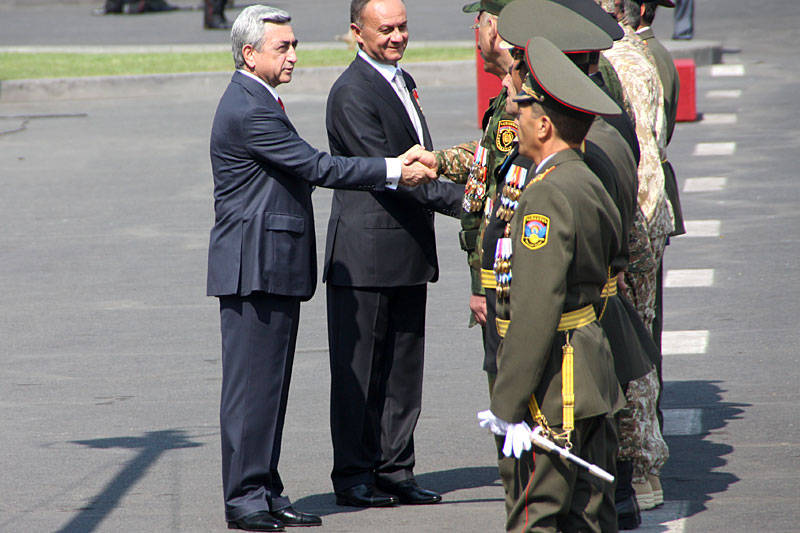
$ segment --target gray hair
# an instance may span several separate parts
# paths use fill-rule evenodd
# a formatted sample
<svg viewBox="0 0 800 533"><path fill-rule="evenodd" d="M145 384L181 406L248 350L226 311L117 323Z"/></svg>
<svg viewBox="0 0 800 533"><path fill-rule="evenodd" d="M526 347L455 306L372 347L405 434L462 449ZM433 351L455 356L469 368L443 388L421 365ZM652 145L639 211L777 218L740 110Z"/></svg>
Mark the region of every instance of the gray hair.
<svg viewBox="0 0 800 533"><path fill-rule="evenodd" d="M260 52L263 44L265 28L265 23L284 24L290 22L291 18L289 13L280 9L263 5L251 5L243 10L237 17L232 25L231 34L233 57L236 69L242 69L245 65L242 48L249 44L256 50Z"/></svg>

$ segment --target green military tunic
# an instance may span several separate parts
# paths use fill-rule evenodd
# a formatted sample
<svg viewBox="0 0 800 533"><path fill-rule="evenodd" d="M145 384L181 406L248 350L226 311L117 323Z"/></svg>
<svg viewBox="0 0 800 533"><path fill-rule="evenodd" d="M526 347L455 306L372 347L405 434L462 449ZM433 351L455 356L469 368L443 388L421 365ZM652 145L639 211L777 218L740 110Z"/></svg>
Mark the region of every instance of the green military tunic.
<svg viewBox="0 0 800 533"><path fill-rule="evenodd" d="M460 183L465 183L464 211L461 218L462 231L459 236L462 249L466 251L471 272L471 289L473 294L484 294L480 276L481 258L480 237L485 226L485 213L490 212L493 204L496 200L498 179L502 181L503 175L496 179L495 170L510 151L517 133L517 127L512 116L505 112L507 94L504 88L496 97L492 99L483 119L484 134L478 143L466 143L450 149L436 152L440 175Z"/></svg>
<svg viewBox="0 0 800 533"><path fill-rule="evenodd" d="M562 417L561 380L561 350L565 335L556 331L562 313L600 305L602 289L608 278L608 267L621 248L621 221L616 207L598 179L586 166L577 150L564 150L553 157L523 192L511 225L511 241L513 250L510 304L510 322L498 353L498 376L491 406L492 412L501 419L516 423L526 418L530 396L534 394L544 415L552 425L560 425ZM612 413L620 406L621 394L606 340L598 324L594 322L573 332L571 342L575 348L575 420Z"/></svg>

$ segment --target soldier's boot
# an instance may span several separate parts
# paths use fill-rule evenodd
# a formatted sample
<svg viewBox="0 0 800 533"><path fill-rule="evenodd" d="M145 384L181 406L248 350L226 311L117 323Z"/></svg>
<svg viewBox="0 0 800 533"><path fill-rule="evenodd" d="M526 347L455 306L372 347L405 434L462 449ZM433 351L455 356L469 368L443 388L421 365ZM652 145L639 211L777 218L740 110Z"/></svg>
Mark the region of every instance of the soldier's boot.
<svg viewBox="0 0 800 533"><path fill-rule="evenodd" d="M230 29L231 25L229 21L225 18L224 13L225 0L204 0L204 27L208 29Z"/></svg>
<svg viewBox="0 0 800 533"><path fill-rule="evenodd" d="M615 504L617 513L618 527L621 530L630 530L638 528L641 523L641 518L640 511L632 485L633 469L632 461L617 461L617 483L615 495Z"/></svg>

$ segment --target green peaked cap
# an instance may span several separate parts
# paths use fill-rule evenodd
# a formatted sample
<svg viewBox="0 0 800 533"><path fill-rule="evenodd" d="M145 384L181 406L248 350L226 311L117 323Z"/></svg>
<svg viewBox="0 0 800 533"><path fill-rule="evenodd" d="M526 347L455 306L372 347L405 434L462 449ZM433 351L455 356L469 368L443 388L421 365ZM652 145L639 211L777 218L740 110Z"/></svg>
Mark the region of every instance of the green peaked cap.
<svg viewBox="0 0 800 533"><path fill-rule="evenodd" d="M593 0L552 0L555 2L571 9L579 14L605 31L615 41L622 39L624 35L624 31L615 18L604 10Z"/></svg>
<svg viewBox="0 0 800 533"><path fill-rule="evenodd" d="M497 16L504 7L513 0L482 0L480 1L471 3L463 6L462 11L468 13L486 11Z"/></svg>
<svg viewBox="0 0 800 533"><path fill-rule="evenodd" d="M523 83L522 89L513 101L523 103L536 101L543 105L571 110L594 115L617 115L621 113L619 106L608 96L561 51L553 43L542 37L533 37L527 42L525 56L530 71Z"/></svg>
<svg viewBox="0 0 800 533"><path fill-rule="evenodd" d="M507 42L514 46L521 48L525 46L529 39L535 36L542 37L548 40L563 52L583 52L610 49L613 42L609 34L573 10L549 0L513 0L500 14L498 21L498 33Z"/></svg>

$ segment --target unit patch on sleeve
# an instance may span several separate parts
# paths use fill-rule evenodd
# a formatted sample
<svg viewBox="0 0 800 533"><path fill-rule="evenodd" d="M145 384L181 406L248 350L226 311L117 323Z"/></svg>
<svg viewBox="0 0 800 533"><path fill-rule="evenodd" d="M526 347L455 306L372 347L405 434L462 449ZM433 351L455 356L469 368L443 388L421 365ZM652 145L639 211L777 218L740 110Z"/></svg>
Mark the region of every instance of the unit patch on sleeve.
<svg viewBox="0 0 800 533"><path fill-rule="evenodd" d="M536 250L543 247L547 244L548 234L550 221L548 217L538 214L530 214L524 216L523 223L523 234L521 238L521 243L531 250Z"/></svg>
<svg viewBox="0 0 800 533"><path fill-rule="evenodd" d="M514 141L517 135L518 131L516 123L512 120L499 120L496 138L496 147L503 152L508 152L512 149Z"/></svg>

